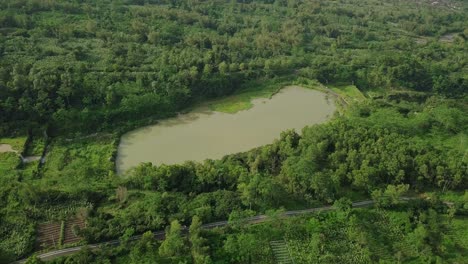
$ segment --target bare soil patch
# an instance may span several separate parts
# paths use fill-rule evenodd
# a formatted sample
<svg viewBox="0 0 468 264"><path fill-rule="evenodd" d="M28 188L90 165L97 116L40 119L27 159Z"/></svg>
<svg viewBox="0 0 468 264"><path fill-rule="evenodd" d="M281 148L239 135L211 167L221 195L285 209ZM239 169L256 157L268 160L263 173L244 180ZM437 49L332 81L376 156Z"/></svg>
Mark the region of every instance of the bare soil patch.
<svg viewBox="0 0 468 264"><path fill-rule="evenodd" d="M0 144L0 153L7 152L16 152L12 147L11 145L7 144Z"/></svg>

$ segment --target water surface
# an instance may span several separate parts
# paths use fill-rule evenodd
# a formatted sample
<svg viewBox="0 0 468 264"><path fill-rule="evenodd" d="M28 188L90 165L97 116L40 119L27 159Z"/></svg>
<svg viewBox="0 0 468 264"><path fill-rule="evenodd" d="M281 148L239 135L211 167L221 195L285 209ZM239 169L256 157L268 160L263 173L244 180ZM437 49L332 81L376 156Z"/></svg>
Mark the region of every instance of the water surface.
<svg viewBox="0 0 468 264"><path fill-rule="evenodd" d="M281 132L288 129L294 129L299 132L305 126L324 122L335 110L335 105L327 99L325 94L318 91L292 86L283 89L270 99L263 98L253 100L253 108L232 114L210 111L206 109L198 109L186 114L182 114L177 117L161 121L157 124L132 131L122 136L118 151L116 164L119 174L142 162L151 162L156 165L181 163L188 160L199 161L222 158L224 155L246 151L255 147L271 143L275 138L279 138Z"/></svg>

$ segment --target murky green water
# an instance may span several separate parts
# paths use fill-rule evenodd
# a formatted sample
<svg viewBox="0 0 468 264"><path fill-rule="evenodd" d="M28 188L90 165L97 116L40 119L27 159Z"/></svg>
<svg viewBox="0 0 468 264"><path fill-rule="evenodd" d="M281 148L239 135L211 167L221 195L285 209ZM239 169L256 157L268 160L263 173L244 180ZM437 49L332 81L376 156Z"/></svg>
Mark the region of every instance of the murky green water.
<svg viewBox="0 0 468 264"><path fill-rule="evenodd" d="M154 125L135 130L126 134L121 138L116 165L119 174L142 162L151 162L155 164L172 164L181 163L188 160L201 161L208 159L217 159L229 154L246 151L255 147L271 143L274 139L279 137L280 133L287 129L295 129L299 132L305 126L323 122L335 112L335 106L331 100L327 100L325 94L318 91L297 87L286 87L270 99L255 99L251 109L231 114L210 111L205 109L201 109L166 120Z"/></svg>

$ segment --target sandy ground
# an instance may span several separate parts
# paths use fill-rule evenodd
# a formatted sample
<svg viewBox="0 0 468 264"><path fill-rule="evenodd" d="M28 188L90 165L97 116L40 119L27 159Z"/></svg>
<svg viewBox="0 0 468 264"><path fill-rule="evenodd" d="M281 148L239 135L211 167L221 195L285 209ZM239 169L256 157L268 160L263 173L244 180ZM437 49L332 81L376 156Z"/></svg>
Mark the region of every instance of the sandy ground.
<svg viewBox="0 0 468 264"><path fill-rule="evenodd" d="M12 145L6 144L0 144L0 153L7 152L17 152L10 146Z"/></svg>

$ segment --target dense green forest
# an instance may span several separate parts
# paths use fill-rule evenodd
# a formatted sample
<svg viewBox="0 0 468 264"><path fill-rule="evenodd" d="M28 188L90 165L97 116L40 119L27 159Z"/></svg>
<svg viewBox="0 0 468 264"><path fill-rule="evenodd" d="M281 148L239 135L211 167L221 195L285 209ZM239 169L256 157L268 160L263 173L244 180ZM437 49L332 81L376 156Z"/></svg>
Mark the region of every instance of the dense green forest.
<svg viewBox="0 0 468 264"><path fill-rule="evenodd" d="M1 28L0 59L0 119L3 131L35 127L39 125L70 132L93 132L146 116L164 117L182 108L195 99L229 94L247 80L286 74L301 74L325 83L342 81L357 84L359 88L403 88L438 93L450 97L464 95L467 89L466 64L467 58L466 45L467 31L466 6L463 1L442 1L437 5L430 5L429 1L368 0L314 1L165 1L121 0L115 1L7 0L0 3L0 24ZM438 40L447 34L452 38L449 43Z"/></svg>
<svg viewBox="0 0 468 264"><path fill-rule="evenodd" d="M95 252L86 249L74 256L55 260L55 263L220 263L274 263L269 241L285 240L296 263L457 263L468 258L467 234L468 186L468 5L466 1L341 0L335 1L269 0L258 1L184 0L2 0L0 4L0 144L8 144L16 152L0 152L0 263L28 257L38 249L39 226L43 223L59 222L60 233L69 228L83 239L77 244L87 244L120 238L122 245ZM290 82L305 86L327 86L350 99L330 121L298 131L284 131L272 144L215 160L169 165L144 163L123 175L116 175L114 164L120 135L130 129L171 116L201 102L237 93L261 83L268 87ZM229 219L237 219L267 212L311 208L335 203L337 211L250 225L233 223L224 229L200 230L200 224ZM348 201L376 200L374 208L350 209ZM388 198L403 194L414 197L428 192L430 198L406 202ZM150 232L167 229L167 240L157 242ZM45 161L22 162L20 156L40 156L45 153ZM357 95L342 89L344 84L358 87L359 100L353 100ZM64 236L43 250L65 247ZM67 227L65 222L73 218L83 219L85 224ZM136 234L146 234L136 243L129 238ZM191 226L187 237L184 226ZM31 264L40 261L31 257Z"/></svg>

